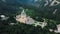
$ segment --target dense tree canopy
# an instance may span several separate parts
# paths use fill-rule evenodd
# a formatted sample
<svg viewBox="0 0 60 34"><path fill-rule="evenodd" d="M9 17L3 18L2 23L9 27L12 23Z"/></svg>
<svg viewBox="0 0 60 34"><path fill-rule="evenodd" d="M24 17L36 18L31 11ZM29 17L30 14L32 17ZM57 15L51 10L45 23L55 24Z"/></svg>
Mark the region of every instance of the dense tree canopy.
<svg viewBox="0 0 60 34"><path fill-rule="evenodd" d="M28 2L28 3L25 3L26 1L23 0L5 0L5 1L0 0L0 15L6 15L7 17L9 17L7 20L1 20L1 17L0 17L0 34L58 34L54 32L51 32L49 31L50 28L55 30L56 29L56 26L57 24L60 24L60 4L55 6L49 6L50 3L46 7L43 7L43 6L45 2L44 2L44 0L42 0L42 4L41 3L40 1L37 1L36 3L32 2L33 5L31 5L31 3ZM34 20L36 20L36 21L41 21L42 23L43 19L42 18L48 19L47 22L49 24L45 27L43 29L40 26L35 27L35 26L32 25L22 24L22 23L16 21L15 16L21 13L22 9L19 8L22 7L25 11L27 15L34 19ZM55 9L57 9L57 12L55 14L52 13L55 11ZM15 23L15 25L9 25L10 23ZM50 21L50 20L53 20L53 21ZM39 8L38 5L39 5ZM40 5L42 5L40 6ZM33 0L34 1L34 0ZM39 4L40 4L40 5ZM37 6L36 6L37 5Z"/></svg>

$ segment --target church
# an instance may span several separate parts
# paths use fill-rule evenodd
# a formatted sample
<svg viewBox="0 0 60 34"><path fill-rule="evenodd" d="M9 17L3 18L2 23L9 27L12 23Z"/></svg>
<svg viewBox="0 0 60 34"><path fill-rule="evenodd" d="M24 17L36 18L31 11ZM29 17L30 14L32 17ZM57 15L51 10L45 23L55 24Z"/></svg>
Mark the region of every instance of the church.
<svg viewBox="0 0 60 34"><path fill-rule="evenodd" d="M27 24L31 24L29 25L34 24L34 26L38 26L38 25L42 27L43 29L47 24L47 23L45 19L42 19L45 21L41 22L36 21L29 16L27 16L27 15L24 10L23 10L20 15L18 15L16 16L16 20L21 23Z"/></svg>
<svg viewBox="0 0 60 34"><path fill-rule="evenodd" d="M31 24L35 22L36 21L31 18L30 17L29 15L28 17L24 10L20 13L22 14L16 16L16 20L22 23L29 24Z"/></svg>

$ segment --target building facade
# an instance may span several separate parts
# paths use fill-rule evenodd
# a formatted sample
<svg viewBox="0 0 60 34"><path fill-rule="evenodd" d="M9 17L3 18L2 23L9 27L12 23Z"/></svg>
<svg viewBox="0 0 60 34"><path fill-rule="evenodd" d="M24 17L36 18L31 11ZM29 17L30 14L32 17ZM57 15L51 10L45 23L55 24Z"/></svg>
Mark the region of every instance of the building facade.
<svg viewBox="0 0 60 34"><path fill-rule="evenodd" d="M32 18L29 17L31 16L27 16L24 10L23 10L20 15L18 15L16 16L16 20L22 23L31 24L35 22Z"/></svg>

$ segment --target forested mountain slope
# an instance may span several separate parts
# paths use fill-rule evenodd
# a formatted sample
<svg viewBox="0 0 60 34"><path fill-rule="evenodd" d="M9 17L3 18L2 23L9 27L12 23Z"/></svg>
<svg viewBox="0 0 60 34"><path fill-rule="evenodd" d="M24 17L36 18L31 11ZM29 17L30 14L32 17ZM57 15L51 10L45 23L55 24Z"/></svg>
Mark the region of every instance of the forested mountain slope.
<svg viewBox="0 0 60 34"><path fill-rule="evenodd" d="M36 13L36 16L39 15L41 13L41 15L40 16L42 17L43 16L43 17L46 17L51 19L57 19L60 20L60 10L59 9L60 9L59 5L60 6L60 0L0 0L0 13L9 13L9 14L11 13L14 14L19 11L19 7L24 7L24 8L32 9L35 10ZM43 14L43 13L45 13ZM54 12L55 12L55 13ZM54 14L53 13L54 13Z"/></svg>

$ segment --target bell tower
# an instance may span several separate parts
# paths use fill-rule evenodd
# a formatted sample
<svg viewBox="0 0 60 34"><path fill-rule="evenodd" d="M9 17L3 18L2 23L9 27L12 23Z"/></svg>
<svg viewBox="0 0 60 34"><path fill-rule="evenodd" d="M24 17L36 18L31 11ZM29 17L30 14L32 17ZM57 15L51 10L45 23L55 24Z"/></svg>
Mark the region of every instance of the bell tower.
<svg viewBox="0 0 60 34"><path fill-rule="evenodd" d="M24 18L26 18L26 12L25 14L24 9L21 13L21 17Z"/></svg>
<svg viewBox="0 0 60 34"><path fill-rule="evenodd" d="M27 17L25 12L24 9L21 13L20 18L20 22L26 23Z"/></svg>

